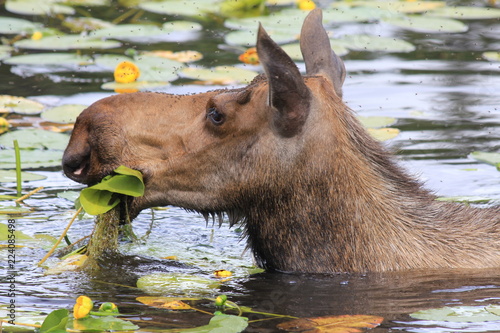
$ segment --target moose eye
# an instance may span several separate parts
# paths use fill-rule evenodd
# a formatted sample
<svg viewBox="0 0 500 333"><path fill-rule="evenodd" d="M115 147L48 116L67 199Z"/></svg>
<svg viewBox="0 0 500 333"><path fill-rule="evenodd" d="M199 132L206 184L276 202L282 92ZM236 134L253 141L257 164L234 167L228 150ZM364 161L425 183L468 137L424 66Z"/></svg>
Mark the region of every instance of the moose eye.
<svg viewBox="0 0 500 333"><path fill-rule="evenodd" d="M223 114L218 111L215 107L210 107L207 111L207 118L215 125L222 125L224 122L225 118Z"/></svg>

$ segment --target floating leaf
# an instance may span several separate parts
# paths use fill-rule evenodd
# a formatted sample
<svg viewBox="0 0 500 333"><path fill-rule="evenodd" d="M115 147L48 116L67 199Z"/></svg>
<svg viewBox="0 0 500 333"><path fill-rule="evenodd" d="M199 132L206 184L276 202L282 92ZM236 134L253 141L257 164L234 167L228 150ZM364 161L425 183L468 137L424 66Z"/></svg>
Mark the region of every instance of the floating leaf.
<svg viewBox="0 0 500 333"><path fill-rule="evenodd" d="M446 6L446 1L353 1L348 3L352 6L359 6L376 8L391 11L395 11L401 13L420 13Z"/></svg>
<svg viewBox="0 0 500 333"><path fill-rule="evenodd" d="M21 152L22 169L31 169L49 167L60 166L62 158L63 153L59 150L42 150L38 149L34 150L26 150L22 149ZM16 167L15 160L14 149L2 149L0 152L0 169L12 169ZM0 138L0 139L5 135L1 135Z"/></svg>
<svg viewBox="0 0 500 333"><path fill-rule="evenodd" d="M43 109L44 105L35 101L22 97L13 96L7 95L0 95L0 113L11 112L22 114L36 114L40 113Z"/></svg>
<svg viewBox="0 0 500 333"><path fill-rule="evenodd" d="M211 0L199 0L195 1L175 0L168 0L164 1L148 1L140 2L138 6L141 9L159 14L163 14L175 16L195 16L204 17L207 12L212 12L214 9L214 2Z"/></svg>
<svg viewBox="0 0 500 333"><path fill-rule="evenodd" d="M214 333L218 332L231 333L238 333L243 331L247 328L248 324L248 318L238 316L221 314L215 316L211 318L209 323L210 324L190 329L182 330L183 333Z"/></svg>
<svg viewBox="0 0 500 333"><path fill-rule="evenodd" d="M453 19L433 17L409 15L409 16L387 18L382 20L383 22L409 30L418 32L427 33L458 33L468 31L468 26L459 21Z"/></svg>
<svg viewBox="0 0 500 333"><path fill-rule="evenodd" d="M16 174L16 170L0 170L0 183L5 182L16 182L17 177ZM37 181L46 179L48 177L41 175L37 174L28 172L21 172L21 177L23 181Z"/></svg>
<svg viewBox="0 0 500 333"><path fill-rule="evenodd" d="M10 234L9 230L12 230L12 228L9 229L9 228L7 224L0 223L0 241L6 241L9 239L8 236ZM14 230L13 228L13 235L14 233L16 239L23 240L29 240L34 239L30 236L25 234L19 230ZM7 207L1 207L0 205L0 212L5 211Z"/></svg>
<svg viewBox="0 0 500 333"><path fill-rule="evenodd" d="M96 38L109 38L121 40L130 41L141 43L149 43L153 41L159 41L161 36L168 34L159 27L154 25L138 24L123 24L104 29L96 30L90 33L90 36Z"/></svg>
<svg viewBox="0 0 500 333"><path fill-rule="evenodd" d="M247 83L251 82L258 73L250 70L244 69L238 67L226 66L220 66L213 68L209 69L203 68L196 68L192 67L183 69L180 73L185 77L197 80L205 81L208 83L225 85L230 84Z"/></svg>
<svg viewBox="0 0 500 333"><path fill-rule="evenodd" d="M343 315L339 316L336 316L308 318L301 318L282 323L276 326L280 329L289 332L304 332L327 333L348 333L361 332L360 328L373 328L379 326L383 320L382 317L367 315Z"/></svg>
<svg viewBox="0 0 500 333"><path fill-rule="evenodd" d="M77 69L74 67L89 65L93 63L92 59L91 57L74 53L38 53L36 54L31 54L16 56L10 58L5 60L4 63L11 65L30 65L39 67L42 66L49 66L54 67L53 70L58 70Z"/></svg>
<svg viewBox="0 0 500 333"><path fill-rule="evenodd" d="M13 141L18 140L20 149L36 149L38 148L47 149L64 150L66 147L69 140L69 136L65 134L52 132L39 129L20 129L15 131L11 131L0 136L0 145L7 147L13 148Z"/></svg>
<svg viewBox="0 0 500 333"><path fill-rule="evenodd" d="M376 139L380 141L386 141L395 138L400 133L399 129L395 128L378 128L376 129L372 128L368 128L368 132Z"/></svg>
<svg viewBox="0 0 500 333"><path fill-rule="evenodd" d="M5 3L5 9L10 12L23 15L45 15L62 14L71 15L75 13L75 10L71 7L59 4L57 0L47 0L43 1L37 0L7 0Z"/></svg>
<svg viewBox="0 0 500 333"><path fill-rule="evenodd" d="M60 274L65 272L74 271L80 269L85 262L89 256L82 254L73 254L56 263L54 266L48 268L43 274L50 275L55 275Z"/></svg>
<svg viewBox="0 0 500 333"><path fill-rule="evenodd" d="M453 307L447 307L423 310L412 313L410 316L417 319L450 322L473 322L500 321L500 316L487 311L484 306L457 306Z"/></svg>
<svg viewBox="0 0 500 333"><path fill-rule="evenodd" d="M157 88L168 86L171 84L165 81L164 82L160 81L155 81L151 82L145 81L135 81L137 82L125 83L110 82L102 84L101 87L102 89L113 90L120 93L125 92L132 92L150 90Z"/></svg>
<svg viewBox="0 0 500 333"><path fill-rule="evenodd" d="M378 20L385 17L389 17L394 15L389 10L376 7L346 7L344 1L342 4L332 9L325 10L323 13L323 22L325 25L336 24L343 22L362 22Z"/></svg>
<svg viewBox="0 0 500 333"><path fill-rule="evenodd" d="M190 50L184 51L175 52L167 50L168 51L147 51L141 52L141 55L157 57L166 58L172 60L178 61L184 63L192 62L200 60L204 57L200 52Z"/></svg>
<svg viewBox="0 0 500 333"><path fill-rule="evenodd" d="M0 17L0 34L13 34L30 33L38 29L42 28L42 25L31 22L27 20L17 18L5 17Z"/></svg>
<svg viewBox="0 0 500 333"><path fill-rule="evenodd" d="M485 310L495 315L500 316L500 305L489 305L485 307Z"/></svg>
<svg viewBox="0 0 500 333"><path fill-rule="evenodd" d="M500 52L484 52L482 55L483 57L489 61L500 61Z"/></svg>
<svg viewBox="0 0 500 333"><path fill-rule="evenodd" d="M47 121L65 124L70 123L74 123L79 114L84 110L87 106L79 104L65 104L60 106L59 106L43 111L41 115L41 118Z"/></svg>
<svg viewBox="0 0 500 333"><path fill-rule="evenodd" d="M445 7L436 9L428 12L426 15L458 19L489 19L500 18L500 9L494 8L482 7L460 6L454 7Z"/></svg>
<svg viewBox="0 0 500 333"><path fill-rule="evenodd" d="M161 298L147 297L138 297L137 300L146 305L158 308L173 310L188 310L193 309L189 305L183 302L182 300L173 298L170 299L165 297Z"/></svg>
<svg viewBox="0 0 500 333"><path fill-rule="evenodd" d="M349 49L357 51L380 52L411 52L415 50L415 46L410 43L400 39L370 35L363 34L361 35L347 35L340 38L339 40L343 42L345 46Z"/></svg>
<svg viewBox="0 0 500 333"><path fill-rule="evenodd" d="M476 152L472 152L469 156L476 160L480 162L486 163L498 167L496 168L500 170L500 153L485 152L479 151L474 151Z"/></svg>
<svg viewBox="0 0 500 333"><path fill-rule="evenodd" d="M138 279L137 283L137 287L149 293L156 294L185 295L200 295L213 293L215 288L219 286L218 282L213 280L189 274L175 273L159 273L155 274L147 275Z"/></svg>
<svg viewBox="0 0 500 333"><path fill-rule="evenodd" d="M0 45L0 60L10 57L10 55L14 49L10 46L6 45Z"/></svg>
<svg viewBox="0 0 500 333"><path fill-rule="evenodd" d="M394 125L397 121L397 119L392 117L374 116L358 116L358 120L367 128L379 128Z"/></svg>
<svg viewBox="0 0 500 333"><path fill-rule="evenodd" d="M74 33L80 33L86 31L91 31L101 29L109 28L114 26L113 24L96 18L90 17L67 17L62 23L63 26L69 29Z"/></svg>
<svg viewBox="0 0 500 333"><path fill-rule="evenodd" d="M40 333L59 332L66 332L66 324L68 320L69 312L67 309L59 309L51 312L46 318L43 322L40 328Z"/></svg>
<svg viewBox="0 0 500 333"><path fill-rule="evenodd" d="M103 316L95 317L91 316L86 318L75 320L77 319L68 321L67 329L82 331L96 331L100 332L113 331L134 331L140 328L139 327L128 321L117 318L113 316Z"/></svg>
<svg viewBox="0 0 500 333"><path fill-rule="evenodd" d="M450 197L440 197L435 199L438 201L454 202L467 203L482 204L487 203L491 201L491 199L483 197L477 196L454 196Z"/></svg>
<svg viewBox="0 0 500 333"><path fill-rule="evenodd" d="M292 44L287 44L282 46L282 48L293 60L298 61L303 61L303 57L300 48L300 44L298 43L294 43ZM335 40L330 40L332 48L337 55L340 56L346 55L349 51L344 45L343 41Z"/></svg>
<svg viewBox="0 0 500 333"><path fill-rule="evenodd" d="M99 38L93 38L88 36L74 35L66 35L62 36L49 36L38 40L26 39L21 40L14 43L14 47L41 50L59 50L82 49L108 49L120 47L121 43L117 41L109 40L103 40Z"/></svg>
<svg viewBox="0 0 500 333"><path fill-rule="evenodd" d="M225 37L225 42L230 45L239 45L247 47L251 47L256 45L257 38L255 29L247 31L235 31L228 33ZM278 31L265 28L272 38L276 43L281 44L290 43L297 40L299 36L298 34L292 34L288 32L284 31Z"/></svg>

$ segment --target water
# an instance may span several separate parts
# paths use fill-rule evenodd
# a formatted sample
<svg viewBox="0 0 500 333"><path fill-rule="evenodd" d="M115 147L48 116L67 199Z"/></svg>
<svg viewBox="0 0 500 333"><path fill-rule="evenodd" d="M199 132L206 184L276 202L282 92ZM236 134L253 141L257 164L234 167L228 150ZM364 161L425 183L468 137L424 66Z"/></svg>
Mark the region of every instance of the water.
<svg viewBox="0 0 500 333"><path fill-rule="evenodd" d="M36 243L32 246L16 249L16 304L19 316L34 311L45 314L54 309L72 307L77 296L86 295L99 302L114 301L123 313L146 322L158 322L169 328L205 325L211 317L195 312L172 312L146 307L134 299L147 293L134 288L137 278L146 274L162 272L180 272L210 278L215 269L227 269L234 272L234 278L213 293L224 293L240 306L250 307L257 311L300 317L312 317L351 314L365 314L381 316L386 320L372 332L500 332L500 322L451 324L415 320L408 315L415 311L446 306L468 305L481 306L500 303L500 278L497 270L433 270L377 274L303 275L269 273L251 274L252 260L237 228L207 226L201 216L172 207L167 210L155 210L151 233L148 238L137 244L125 243L121 245L122 254L130 256L108 262L110 269L101 276L92 279L80 273L69 272L58 275L45 275L45 269L36 265L50 247L48 243ZM500 173L493 166L477 163L467 155L476 150L498 152L500 145L500 74L499 63L481 60L481 51L498 50L500 25L498 20L468 21L470 31L460 34L427 34L406 32L395 28L365 24L348 24L338 26L339 31L372 31L405 39L416 45L417 50L408 54L353 52L344 57L348 73L344 88L344 100L361 116L390 116L399 119L394 126L401 130L401 134L386 144L397 153L403 165L440 196L480 196L500 201ZM59 73L61 80L56 82L42 74L23 78L11 72L10 66L0 65L0 93L37 98L57 104L74 103L88 104L111 94L98 88L106 76L96 73L86 73L79 76L79 80L71 80L73 73ZM73 203L57 196L61 191L78 190L82 187L62 176L60 168L34 170L47 176L47 180L25 183L23 192L43 185L45 189L24 202L33 211L23 216L13 216L19 229L30 236L41 235L59 236L73 214ZM224 63L234 63L234 56L217 49L226 28L210 26L202 35L199 41L190 41L187 46L208 54L202 64L209 66ZM92 231L92 217L86 217L73 225L68 234L73 241L88 234ZM145 210L134 223L137 236L146 236L151 225L152 213ZM276 325L281 319L253 322L246 332L277 332ZM163 90L172 93L200 92L214 87L174 85ZM7 273L7 250L0 250L0 264L3 282ZM164 48L184 49L182 43L148 44L149 49ZM0 304L8 304L8 283L0 283ZM3 183L0 188L0 194L12 193L15 187L13 183ZM183 266L158 258L176 255ZM213 313L213 308L206 302L198 306ZM249 315L250 321L263 317L259 315ZM52 257L47 264L54 265L58 260ZM0 222L6 223L7 216L3 215ZM1 9L1 15L12 15Z"/></svg>

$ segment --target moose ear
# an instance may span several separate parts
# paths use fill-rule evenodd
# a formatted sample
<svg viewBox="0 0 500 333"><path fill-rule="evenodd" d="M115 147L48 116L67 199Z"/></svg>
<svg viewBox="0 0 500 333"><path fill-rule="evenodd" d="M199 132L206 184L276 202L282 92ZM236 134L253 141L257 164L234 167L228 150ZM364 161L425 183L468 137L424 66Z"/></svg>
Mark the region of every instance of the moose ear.
<svg viewBox="0 0 500 333"><path fill-rule="evenodd" d="M257 44L257 52L261 63L265 71L268 80L269 88L269 105L275 109L275 111L273 123L279 134L286 137L291 137L300 132L307 118L312 97L309 88L305 85L304 80L293 60L272 40L262 26L259 25Z"/></svg>
<svg viewBox="0 0 500 333"><path fill-rule="evenodd" d="M306 65L306 73L309 75L322 75L329 79L333 85L336 93L340 97L342 97L342 87L346 74L346 70L343 61L336 55L332 49L327 33L322 24L322 10L318 8L311 11L306 18L302 27L300 38L301 51Z"/></svg>

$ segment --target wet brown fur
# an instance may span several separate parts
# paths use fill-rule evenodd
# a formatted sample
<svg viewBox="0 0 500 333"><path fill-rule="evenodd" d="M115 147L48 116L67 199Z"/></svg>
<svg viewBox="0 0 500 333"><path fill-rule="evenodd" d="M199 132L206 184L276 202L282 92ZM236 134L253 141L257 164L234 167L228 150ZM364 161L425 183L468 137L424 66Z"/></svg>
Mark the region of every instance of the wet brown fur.
<svg viewBox="0 0 500 333"><path fill-rule="evenodd" d="M131 202L133 215L145 208L160 205L174 205L216 216L226 212L231 223L242 220L250 248L263 268L292 272L356 272L402 270L420 268L463 268L500 267L500 208L480 209L458 204L440 202L396 164L384 147L370 136L341 99L341 88L345 75L343 64L316 36L322 13L315 9L306 20L303 31L304 47L322 48L319 53L303 51L309 76L302 78L295 66L269 38L263 29L259 31L258 52L266 72L243 89L213 91L201 94L178 96L167 94L141 93L113 96L94 103L79 117L63 160L64 171L71 179L88 184L97 182L120 164L143 171L147 193ZM216 125L210 119L209 112L214 109L224 115L224 124ZM315 39L308 42L306 36L314 31Z"/></svg>

